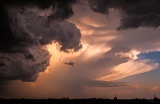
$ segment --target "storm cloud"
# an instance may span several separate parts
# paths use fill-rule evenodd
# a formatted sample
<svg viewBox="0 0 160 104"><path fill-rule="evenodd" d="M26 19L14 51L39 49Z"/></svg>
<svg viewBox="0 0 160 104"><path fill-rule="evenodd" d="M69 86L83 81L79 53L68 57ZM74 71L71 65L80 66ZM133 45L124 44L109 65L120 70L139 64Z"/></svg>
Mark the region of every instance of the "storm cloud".
<svg viewBox="0 0 160 104"><path fill-rule="evenodd" d="M98 12L104 14L109 14L109 9L114 8L114 9L119 11L121 19L121 23L119 27L117 27L117 30L132 29L142 27L151 27L155 28L159 26L160 26L160 9L159 5L160 1L158 0L108 0L110 1L102 0L88 0L90 6L93 11Z"/></svg>
<svg viewBox="0 0 160 104"><path fill-rule="evenodd" d="M2 91L7 90L4 94L0 94L0 96L13 97L41 98L56 97L54 98L69 97L76 98L83 97L112 97L116 94L131 97L131 93L127 93L130 91L137 97L137 91L140 92L140 90L134 90L131 87L132 81L128 80L130 83L123 82L123 78L138 74L143 73L159 68L159 64L150 59L139 59L139 54L149 52L159 51L159 36L160 28L154 29L152 28L159 27L155 25L152 20L144 20L142 17L148 18L152 10L154 14L158 16L158 11L153 10L154 6L151 7L152 3L158 9L159 7L155 5L156 0L151 1L133 0L78 0L77 4L73 6L73 12L72 9L72 4L76 3L73 1L60 2L60 0L54 1L49 0L42 5L42 1L35 1L31 3L30 0L22 3L15 2L6 2L2 4L8 3L4 12L9 19L9 25L5 24L6 28L9 28L14 35L9 35L14 38L0 38L2 40L7 39L3 43L4 47L1 47L1 60L0 62L1 68L0 78L4 80L0 82L4 89L0 89ZM30 82L12 81L6 88L5 83L9 80L16 80L18 79L25 81L37 81L35 82ZM77 51L82 47L80 39L82 33L82 39L83 47L79 52L72 54L65 54L71 52ZM67 66L64 62L72 62L76 63L74 67ZM51 65L45 72L43 72L50 63ZM146 80L148 84L148 79L151 80L149 76ZM62 15L65 10L67 10L64 15ZM42 72L39 77L38 76L39 72ZM140 22L136 20L140 18ZM51 58L50 52L53 54ZM132 16L134 21L131 21ZM117 31L116 28L122 31ZM48 51L46 45L48 45Z"/></svg>
<svg viewBox="0 0 160 104"><path fill-rule="evenodd" d="M0 77L2 81L10 80L14 80L31 81L35 81L38 76L38 72L43 72L49 65L51 55L48 51L46 45L53 43L56 43L59 50L66 52L75 52L79 50L82 46L80 41L81 35L80 30L73 24L65 20L66 19L73 15L72 6L75 2L75 0L71 0L63 2L56 0L33 0L35 1L27 0L22 1L18 0L2 0L0 3L0 14L1 12L0 19Z"/></svg>

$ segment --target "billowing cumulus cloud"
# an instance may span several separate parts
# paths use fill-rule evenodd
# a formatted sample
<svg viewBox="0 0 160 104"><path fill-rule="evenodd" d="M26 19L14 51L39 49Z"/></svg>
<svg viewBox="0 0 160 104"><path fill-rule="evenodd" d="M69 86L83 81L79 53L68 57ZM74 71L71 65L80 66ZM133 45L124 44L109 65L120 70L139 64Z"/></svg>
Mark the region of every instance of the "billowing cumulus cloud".
<svg viewBox="0 0 160 104"><path fill-rule="evenodd" d="M2 53L0 54L1 56L1 79L8 80L13 80L20 79L24 81L35 81L38 76L39 71L40 72L43 72L45 69L49 64L49 60L50 56L49 53L43 50L42 49L40 46L33 46L31 47L27 47L25 51L24 49L24 52L14 53Z"/></svg>
<svg viewBox="0 0 160 104"><path fill-rule="evenodd" d="M19 79L23 81L35 81L38 76L38 72L43 72L49 65L49 61L51 56L47 49L46 45L47 45L53 42L57 44L57 48L61 51L68 52L75 52L79 50L82 46L80 40L81 34L78 28L73 24L64 20L73 15L72 6L75 2L74 0L71 0L63 2L54 0L43 1L35 0L37 1L24 0L26 1L14 0L10 1L10 0L3 1L0 2L0 11L1 15L0 16L0 54L0 76L1 80L17 80Z"/></svg>
<svg viewBox="0 0 160 104"><path fill-rule="evenodd" d="M109 9L114 8L114 9L119 11L120 13L121 19L121 23L119 27L116 29L120 30L127 29L131 28L131 29L135 28L144 27L151 27L155 28L159 26L160 26L160 8L158 4L159 4L159 0L122 0L124 1L116 0L108 0L110 1L102 0L88 0L91 8L93 11L105 14L109 14Z"/></svg>

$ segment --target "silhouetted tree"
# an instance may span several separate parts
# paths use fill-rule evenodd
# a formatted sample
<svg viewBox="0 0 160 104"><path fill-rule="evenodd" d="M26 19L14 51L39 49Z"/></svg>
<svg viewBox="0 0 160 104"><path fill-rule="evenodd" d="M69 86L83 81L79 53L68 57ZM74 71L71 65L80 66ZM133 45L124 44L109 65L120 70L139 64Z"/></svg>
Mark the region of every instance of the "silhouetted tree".
<svg viewBox="0 0 160 104"><path fill-rule="evenodd" d="M117 100L117 96L115 94L114 100L116 101Z"/></svg>

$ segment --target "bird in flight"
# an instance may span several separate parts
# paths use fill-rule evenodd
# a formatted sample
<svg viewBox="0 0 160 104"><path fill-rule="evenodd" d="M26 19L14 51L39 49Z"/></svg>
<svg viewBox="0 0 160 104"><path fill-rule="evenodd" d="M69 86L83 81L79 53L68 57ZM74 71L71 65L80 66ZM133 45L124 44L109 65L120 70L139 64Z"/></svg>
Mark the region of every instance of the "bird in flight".
<svg viewBox="0 0 160 104"><path fill-rule="evenodd" d="M75 63L73 62L64 62L64 64L69 65L73 67L74 67Z"/></svg>

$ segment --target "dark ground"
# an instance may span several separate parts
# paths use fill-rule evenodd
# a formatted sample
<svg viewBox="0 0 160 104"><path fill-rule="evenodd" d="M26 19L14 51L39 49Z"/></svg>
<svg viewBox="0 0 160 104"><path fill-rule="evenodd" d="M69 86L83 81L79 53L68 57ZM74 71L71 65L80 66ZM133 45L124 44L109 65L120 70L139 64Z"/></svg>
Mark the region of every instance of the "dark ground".
<svg viewBox="0 0 160 104"><path fill-rule="evenodd" d="M1 98L0 100L0 104L160 104L160 99L149 99L151 100L145 99L106 99L98 98L82 99L71 99L67 98L57 99L49 99L51 98L47 99L5 99Z"/></svg>

